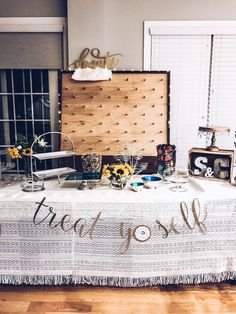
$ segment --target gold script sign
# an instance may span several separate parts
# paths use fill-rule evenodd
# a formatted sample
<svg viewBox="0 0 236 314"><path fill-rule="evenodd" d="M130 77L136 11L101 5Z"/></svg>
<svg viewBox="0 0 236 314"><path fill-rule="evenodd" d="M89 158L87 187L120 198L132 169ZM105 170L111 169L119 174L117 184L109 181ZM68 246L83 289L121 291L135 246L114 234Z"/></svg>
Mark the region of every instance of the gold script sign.
<svg viewBox="0 0 236 314"><path fill-rule="evenodd" d="M69 65L69 68L73 69L80 68L87 68L85 67L94 68L98 67L105 68L106 68L110 70L114 70L118 64L119 60L118 56L124 56L121 54L110 54L108 51L105 56L101 56L100 51L98 48L94 48L90 50L89 48L84 48L79 57L79 58ZM93 59L91 60L85 59L90 55Z"/></svg>
<svg viewBox="0 0 236 314"><path fill-rule="evenodd" d="M120 236L123 240L120 249L121 254L127 253L133 240L139 241L135 235L135 230L140 227L146 227L150 232L150 236L141 241L144 242L148 241L153 233L152 231L156 230L158 235L165 239L171 234L179 235L183 229L184 226L191 230L197 229L200 233L205 234L207 230L205 225L205 221L207 217L207 212L201 210L199 199L195 198L192 202L190 208L184 201L179 204L178 216L171 217L169 222L165 223L159 219L156 219L153 227L147 226L142 224L131 227L122 222L117 226ZM44 197L40 202L36 202L37 207L33 219L33 223L36 225L46 222L49 228L54 229L59 228L65 232L74 231L80 238L87 237L93 240L97 225L104 219L101 219L102 213L100 210L94 217L85 219L81 217L73 221L73 217L69 214L66 214L59 218L54 208L45 203L46 198ZM178 220L178 223L175 221Z"/></svg>
<svg viewBox="0 0 236 314"><path fill-rule="evenodd" d="M205 234L207 230L205 225L205 221L207 217L207 213L201 211L200 202L196 197L192 202L190 209L185 202L181 202L179 210L180 213L181 225L177 226L176 220L178 217L173 216L170 220L169 224L164 224L158 219L156 219L156 223L155 225L156 229L160 234L163 239L167 238L171 233L177 235L181 233L178 229L185 225L188 229L193 230L198 229L201 233ZM126 253L129 249L131 244L132 239L136 240L134 234L134 230L139 226L135 226L133 230L130 226L125 229L125 225L122 221L120 224L120 235L124 240L121 246L120 250L122 254ZM145 241L147 241L151 238L149 238Z"/></svg>

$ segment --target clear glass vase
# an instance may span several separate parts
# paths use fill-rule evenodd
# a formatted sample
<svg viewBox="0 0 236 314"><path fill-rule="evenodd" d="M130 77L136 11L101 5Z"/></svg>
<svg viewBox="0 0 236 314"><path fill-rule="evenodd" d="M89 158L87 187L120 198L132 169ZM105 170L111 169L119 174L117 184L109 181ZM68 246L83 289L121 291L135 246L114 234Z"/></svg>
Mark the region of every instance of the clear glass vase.
<svg viewBox="0 0 236 314"><path fill-rule="evenodd" d="M116 190L120 190L124 189L127 183L127 179L129 178L126 177L122 177L118 178L112 178L110 181L110 186L111 188Z"/></svg>
<svg viewBox="0 0 236 314"><path fill-rule="evenodd" d="M24 160L24 172L25 176L30 176L31 174L31 162L30 157L25 157Z"/></svg>

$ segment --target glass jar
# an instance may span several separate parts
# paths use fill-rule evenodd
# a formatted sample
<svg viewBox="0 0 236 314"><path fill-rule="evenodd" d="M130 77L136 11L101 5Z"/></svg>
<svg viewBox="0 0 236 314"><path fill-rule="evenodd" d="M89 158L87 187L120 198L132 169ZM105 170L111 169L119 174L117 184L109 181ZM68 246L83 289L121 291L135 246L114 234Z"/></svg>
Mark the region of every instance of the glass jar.
<svg viewBox="0 0 236 314"><path fill-rule="evenodd" d="M127 183L127 179L128 179L127 177L123 177L117 178L113 177L110 181L110 186L111 188L116 190L120 190L124 189Z"/></svg>

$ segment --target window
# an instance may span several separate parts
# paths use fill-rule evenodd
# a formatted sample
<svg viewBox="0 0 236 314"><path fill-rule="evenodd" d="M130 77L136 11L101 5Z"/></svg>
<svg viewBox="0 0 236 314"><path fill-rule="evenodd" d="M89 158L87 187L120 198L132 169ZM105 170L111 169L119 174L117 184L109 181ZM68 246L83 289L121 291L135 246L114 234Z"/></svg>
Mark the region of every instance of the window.
<svg viewBox="0 0 236 314"><path fill-rule="evenodd" d="M207 145L204 138L198 137L198 126L215 125L230 127L231 131L231 136L217 137L217 143L222 148L233 149L233 137L236 126L234 119L236 115L236 91L234 86L236 85L236 23L231 21L229 22L215 21L178 22L166 22L145 22L144 33L144 68L147 70L170 70L171 74L170 85L170 141L177 146L177 167L181 168L185 168L187 164L188 150L194 146L203 147Z"/></svg>
<svg viewBox="0 0 236 314"><path fill-rule="evenodd" d="M58 105L58 69L62 69L66 65L67 55L66 18L56 17L17 17L13 18L0 18L0 40L2 44L0 47L0 149L8 147L14 144L18 133L25 135L29 140L35 135L40 135L45 132L50 131L58 131L59 126L58 123L59 118ZM59 140L54 138L47 137L46 139L51 145L53 149L57 149ZM17 168L18 170L22 169L21 161L18 161Z"/></svg>
<svg viewBox="0 0 236 314"><path fill-rule="evenodd" d="M0 149L6 149L6 148L14 145L18 134L24 135L30 141L36 135L40 135L55 129L52 124L51 113L53 111L50 105L51 96L50 95L50 87L54 90L55 86L50 86L50 79L52 75L50 72L54 72L53 77L57 77L57 71L39 70L25 70L0 70ZM17 164L17 169L23 169L23 164L19 160ZM45 140L51 145L51 138L48 136ZM57 84L57 80L53 81L53 85ZM55 107L55 102L51 105Z"/></svg>

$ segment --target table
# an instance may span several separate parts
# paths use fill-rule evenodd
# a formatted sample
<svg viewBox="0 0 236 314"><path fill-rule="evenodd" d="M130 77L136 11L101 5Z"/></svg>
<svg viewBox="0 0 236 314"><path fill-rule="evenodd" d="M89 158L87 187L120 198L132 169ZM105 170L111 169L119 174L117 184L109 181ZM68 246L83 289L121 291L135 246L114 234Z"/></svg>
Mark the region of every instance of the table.
<svg viewBox="0 0 236 314"><path fill-rule="evenodd" d="M0 246L0 283L13 284L85 284L130 287L185 283L218 282L223 280L236 279L236 188L225 182L218 182L196 179L191 179L186 193L171 192L168 184L161 184L159 188L154 190L146 189L137 193L127 189L120 191L112 190L104 183L91 190L79 191L73 183L64 183L60 185L57 181L45 181L45 191L33 193L22 192L18 185L0 188L0 223L1 227Z"/></svg>

